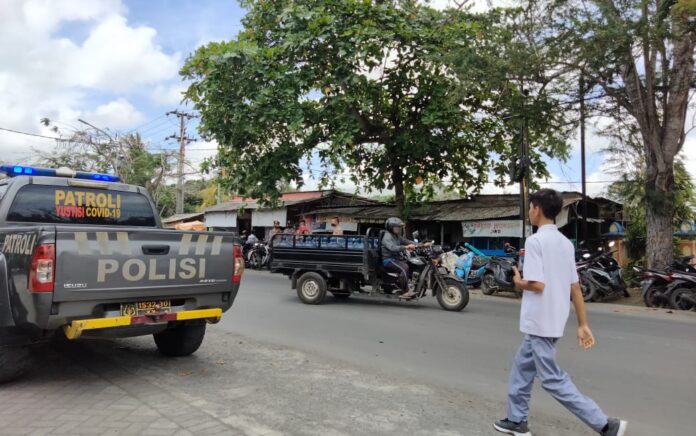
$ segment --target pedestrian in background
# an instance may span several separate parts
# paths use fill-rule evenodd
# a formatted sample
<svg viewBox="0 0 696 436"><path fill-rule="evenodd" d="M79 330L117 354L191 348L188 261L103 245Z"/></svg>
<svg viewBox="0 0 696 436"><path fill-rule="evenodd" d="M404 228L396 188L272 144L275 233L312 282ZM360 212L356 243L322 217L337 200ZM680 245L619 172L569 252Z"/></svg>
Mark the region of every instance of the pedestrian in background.
<svg viewBox="0 0 696 436"><path fill-rule="evenodd" d="M303 220L300 220L299 225L296 232L299 235L306 235L311 234L311 230L306 226L306 222L303 218Z"/></svg>
<svg viewBox="0 0 696 436"><path fill-rule="evenodd" d="M525 242L524 280L516 267L514 271L514 281L516 288L523 290L520 320L520 331L526 335L514 359L509 378L507 413L507 418L496 422L493 427L500 432L516 436L531 436L528 426L529 404L535 376L539 378L543 388L564 406L595 431L604 436L625 436L628 422L613 418L608 418L594 401L580 393L566 372L559 367L556 361L556 343L562 336L569 316L571 296L578 319L577 341L587 351L596 343L588 324L583 298L576 270L573 244L555 227L554 219L562 209L562 196L552 189L543 189L530 196L529 213L530 224L538 227L538 231Z"/></svg>
<svg viewBox="0 0 696 436"><path fill-rule="evenodd" d="M332 235L343 235L343 230L340 224L339 218L336 216L331 219L331 225L333 229Z"/></svg>

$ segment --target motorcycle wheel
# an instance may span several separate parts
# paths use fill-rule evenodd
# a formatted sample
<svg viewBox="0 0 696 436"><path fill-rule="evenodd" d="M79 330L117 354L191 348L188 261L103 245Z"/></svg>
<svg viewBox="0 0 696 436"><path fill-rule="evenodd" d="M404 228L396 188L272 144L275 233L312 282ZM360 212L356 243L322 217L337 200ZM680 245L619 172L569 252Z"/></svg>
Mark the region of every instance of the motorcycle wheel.
<svg viewBox="0 0 696 436"><path fill-rule="evenodd" d="M255 270L258 269L259 269L259 263L257 254L254 252L253 251L250 255L249 260L249 264L250 268Z"/></svg>
<svg viewBox="0 0 696 436"><path fill-rule="evenodd" d="M484 295L492 295L495 291L495 279L492 273L488 272L483 277L481 283L481 290Z"/></svg>
<svg viewBox="0 0 696 436"><path fill-rule="evenodd" d="M439 289L437 296L438 302L443 309L449 311L460 311L466 307L469 301L469 292L465 285L465 284L453 279L444 279L445 289Z"/></svg>
<svg viewBox="0 0 696 436"><path fill-rule="evenodd" d="M597 293L596 287L593 283L589 282L590 283L583 283L581 280L580 284L583 296L583 300L586 302L590 302L595 300Z"/></svg>
<svg viewBox="0 0 696 436"><path fill-rule="evenodd" d="M656 295L662 291L664 287L658 286L654 286L649 288L643 295L643 300L646 307L654 308L661 307L658 303Z"/></svg>
<svg viewBox="0 0 696 436"><path fill-rule="evenodd" d="M691 288L678 288L673 290L670 296L670 303L673 308L678 310L691 311L696 311L696 290Z"/></svg>

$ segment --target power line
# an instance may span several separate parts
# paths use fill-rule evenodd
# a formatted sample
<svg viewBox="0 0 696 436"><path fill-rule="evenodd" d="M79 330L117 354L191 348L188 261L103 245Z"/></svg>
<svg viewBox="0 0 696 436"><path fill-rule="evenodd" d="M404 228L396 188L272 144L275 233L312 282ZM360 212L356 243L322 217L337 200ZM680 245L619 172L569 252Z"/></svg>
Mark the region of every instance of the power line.
<svg viewBox="0 0 696 436"><path fill-rule="evenodd" d="M68 140L58 137L54 137L37 134L26 132L0 127L0 130L5 131L12 133L41 138L50 139L58 141L68 141Z"/></svg>
<svg viewBox="0 0 696 436"><path fill-rule="evenodd" d="M148 125L153 123L158 120L164 117L166 117L166 114L163 114L159 116L139 126L134 128L128 132L134 132Z"/></svg>

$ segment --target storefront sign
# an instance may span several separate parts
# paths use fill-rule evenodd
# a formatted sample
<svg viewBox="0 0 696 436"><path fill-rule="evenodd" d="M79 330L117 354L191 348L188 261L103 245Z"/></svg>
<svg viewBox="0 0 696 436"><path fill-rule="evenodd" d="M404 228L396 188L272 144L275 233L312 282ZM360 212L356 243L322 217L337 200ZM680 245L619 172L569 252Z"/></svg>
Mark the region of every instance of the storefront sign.
<svg viewBox="0 0 696 436"><path fill-rule="evenodd" d="M505 237L522 238L522 220L493 220L491 221L468 221L462 222L463 235L465 238L474 237ZM527 229L527 236L532 235L532 228L528 224Z"/></svg>

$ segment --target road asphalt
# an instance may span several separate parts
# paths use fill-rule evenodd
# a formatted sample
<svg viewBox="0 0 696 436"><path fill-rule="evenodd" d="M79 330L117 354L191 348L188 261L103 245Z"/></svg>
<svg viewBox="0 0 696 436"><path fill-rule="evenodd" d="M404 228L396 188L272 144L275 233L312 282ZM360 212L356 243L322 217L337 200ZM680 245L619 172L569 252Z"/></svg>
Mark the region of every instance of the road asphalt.
<svg viewBox="0 0 696 436"><path fill-rule="evenodd" d="M302 305L285 276L248 270L233 308L215 328L269 344L280 345L407 381L456 391L473 401L491 405L486 415L503 417L504 413L507 376L510 362L521 339L518 329L519 301L513 298L473 295L467 309L458 313L442 311L433 298L427 298L417 303L390 301L360 296L341 301L328 296L321 306ZM582 392L591 397L611 416L619 416L630 420L630 435L694 435L692 412L696 391L696 313L670 313L666 311L601 303L589 305L589 320L597 340L596 347L586 352L579 349L574 339L575 317L572 313L565 336L558 344L558 360L569 373ZM534 387L531 423L555 422L566 430L562 434L591 434L538 386ZM540 428L536 434L557 434Z"/></svg>
<svg viewBox="0 0 696 436"><path fill-rule="evenodd" d="M504 415L506 382L509 364L522 336L517 331L519 301L512 298L473 295L469 306L461 313L444 312L431 297L417 303L376 300L362 297L341 301L328 297L323 305L310 306L300 303L285 277L264 272L246 272L239 296L219 324L209 326L203 345L192 357L168 358L157 353L152 338L57 340L35 348L34 365L23 378L0 386L0 435L193 436L221 435L244 436L495 436L491 423ZM694 367L696 360L696 314L659 311L597 303L589 308L590 321L599 342L594 350L582 353L574 342L572 326L558 346L559 359L582 391L594 398L608 413L629 419L631 436L694 435L691 415L696 394ZM533 397L530 421L534 436L581 436L593 433L537 387Z"/></svg>

